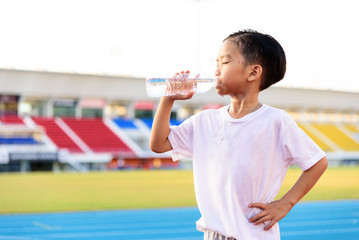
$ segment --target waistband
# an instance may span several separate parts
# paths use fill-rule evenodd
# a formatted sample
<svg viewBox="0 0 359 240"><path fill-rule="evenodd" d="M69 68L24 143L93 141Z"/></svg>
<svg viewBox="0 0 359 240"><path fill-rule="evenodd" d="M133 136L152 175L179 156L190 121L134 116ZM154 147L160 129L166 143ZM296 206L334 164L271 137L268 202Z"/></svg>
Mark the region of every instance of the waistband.
<svg viewBox="0 0 359 240"><path fill-rule="evenodd" d="M203 229L204 233L204 240L236 240L236 238L232 237L228 237L221 234L217 232L207 229Z"/></svg>

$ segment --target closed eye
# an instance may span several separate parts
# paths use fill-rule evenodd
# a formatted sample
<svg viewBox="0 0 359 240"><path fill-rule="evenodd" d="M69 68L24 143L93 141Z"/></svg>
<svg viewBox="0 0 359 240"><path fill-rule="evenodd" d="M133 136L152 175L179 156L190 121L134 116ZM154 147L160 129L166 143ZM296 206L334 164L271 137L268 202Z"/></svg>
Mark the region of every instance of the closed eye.
<svg viewBox="0 0 359 240"><path fill-rule="evenodd" d="M228 62L230 61L226 62L222 62L221 66L222 65L230 63ZM217 69L219 67L218 62L217 60Z"/></svg>

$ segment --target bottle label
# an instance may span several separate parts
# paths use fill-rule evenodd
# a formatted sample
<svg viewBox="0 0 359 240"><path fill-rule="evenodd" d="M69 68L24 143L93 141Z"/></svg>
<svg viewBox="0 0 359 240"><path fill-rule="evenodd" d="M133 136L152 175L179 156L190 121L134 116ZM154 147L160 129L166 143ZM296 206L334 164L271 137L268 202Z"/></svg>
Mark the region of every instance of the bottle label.
<svg viewBox="0 0 359 240"><path fill-rule="evenodd" d="M185 95L189 94L193 92L198 93L202 93L206 92L212 88L215 84L217 78L204 76L200 77L198 73L197 75L193 76L183 75L179 75L176 77L171 78L167 78L155 77L146 79L146 84L147 94L151 97L157 97L179 95Z"/></svg>

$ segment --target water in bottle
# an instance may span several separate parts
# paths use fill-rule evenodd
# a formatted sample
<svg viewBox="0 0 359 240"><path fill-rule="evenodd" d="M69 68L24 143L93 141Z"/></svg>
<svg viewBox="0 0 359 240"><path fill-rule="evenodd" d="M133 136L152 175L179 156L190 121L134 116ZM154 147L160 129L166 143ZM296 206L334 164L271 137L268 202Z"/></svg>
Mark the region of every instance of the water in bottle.
<svg viewBox="0 0 359 240"><path fill-rule="evenodd" d="M216 85L217 79L216 77L210 76L206 74L193 74L186 73L172 77L150 77L146 79L146 87L147 93L149 97L157 97L179 95L186 95L192 92L199 93L204 93L208 91Z"/></svg>

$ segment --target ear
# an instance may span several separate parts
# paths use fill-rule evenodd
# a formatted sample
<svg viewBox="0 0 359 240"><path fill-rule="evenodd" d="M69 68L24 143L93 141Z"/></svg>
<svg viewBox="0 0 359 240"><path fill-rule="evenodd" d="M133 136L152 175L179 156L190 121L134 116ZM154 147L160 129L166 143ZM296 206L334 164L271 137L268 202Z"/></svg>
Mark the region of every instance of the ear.
<svg viewBox="0 0 359 240"><path fill-rule="evenodd" d="M249 78L248 76L248 81L255 81L260 79L262 74L262 67L259 65L251 65L249 71L250 69Z"/></svg>

